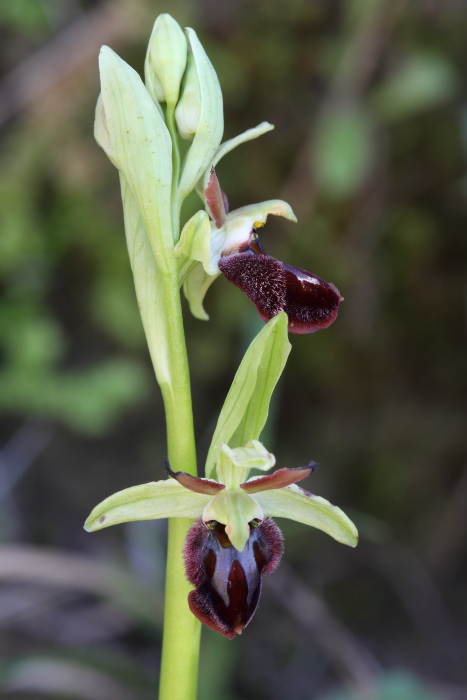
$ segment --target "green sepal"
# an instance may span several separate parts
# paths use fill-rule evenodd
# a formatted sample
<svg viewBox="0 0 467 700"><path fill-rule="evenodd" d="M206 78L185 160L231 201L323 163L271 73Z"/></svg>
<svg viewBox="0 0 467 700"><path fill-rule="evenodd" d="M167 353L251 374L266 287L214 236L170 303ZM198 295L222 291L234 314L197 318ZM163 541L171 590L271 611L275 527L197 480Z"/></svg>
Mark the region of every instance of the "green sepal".
<svg viewBox="0 0 467 700"><path fill-rule="evenodd" d="M325 499L307 492L294 484L284 488L256 493L254 497L262 508L265 516L287 518L320 529L341 543L354 547L358 544L358 533L356 527L340 508L331 504Z"/></svg>
<svg viewBox="0 0 467 700"><path fill-rule="evenodd" d="M95 531L113 525L125 522L157 519L174 517L191 518L195 519L201 516L204 509L213 497L203 494L195 493L185 488L174 479L168 479L131 487L115 493L107 498L94 508L84 525L86 531Z"/></svg>
<svg viewBox="0 0 467 700"><path fill-rule="evenodd" d="M201 262L207 274L213 276L219 274L218 263L221 254L225 236L219 234L217 229L212 232L210 218L204 210L200 210L193 215L183 227L179 241L173 251L178 258L182 254L191 259Z"/></svg>
<svg viewBox="0 0 467 700"><path fill-rule="evenodd" d="M139 76L130 66L108 47L101 48L99 59L101 82L101 95L96 111L95 134L96 140L123 175L133 195L144 223L158 267L165 272L173 269L173 245L171 209L172 151L171 138L161 115Z"/></svg>
<svg viewBox="0 0 467 700"><path fill-rule="evenodd" d="M191 312L194 317L200 320L209 320L209 316L204 309L203 301L208 289L215 280L221 274L220 270L216 275L208 275L205 271L202 263L195 263L194 267L191 268L186 276L183 286L184 294L189 303L189 307Z"/></svg>
<svg viewBox="0 0 467 700"><path fill-rule="evenodd" d="M291 348L287 331L288 319L285 312L281 312L266 324L250 345L236 374L220 414L206 461L205 474L208 478L212 477L217 459L218 449L221 443L226 443L232 448L245 445L249 441L258 439L268 417L269 405L273 390L282 373Z"/></svg>
<svg viewBox="0 0 467 700"><path fill-rule="evenodd" d="M233 546L240 552L243 550L250 534L250 530L249 523L255 519L263 520L263 514L262 510L255 499L239 491L229 492L226 489L217 496L208 504L203 513L203 518L204 522L214 520L225 525L225 531Z"/></svg>
<svg viewBox="0 0 467 700"><path fill-rule="evenodd" d="M239 145L246 142L253 140L266 133L274 129L274 125L267 122L263 122L255 127L251 128L231 139L224 142L218 147L210 164L199 183L198 182L197 190L204 202L204 192L211 173L211 168L216 166L219 161L227 154Z"/></svg>
<svg viewBox="0 0 467 700"><path fill-rule="evenodd" d="M262 471L267 471L275 465L275 458L273 454L267 451L265 447L257 440L252 440L243 446L232 449L224 443L219 447L218 454L218 459L216 467L218 480L225 485L227 489L237 488L246 481L250 470L255 469Z"/></svg>
<svg viewBox="0 0 467 700"><path fill-rule="evenodd" d="M181 202L194 188L196 184L210 164L215 152L221 141L224 127L222 94L217 75L194 30L187 28L187 34L193 55L199 84L200 113L197 130L184 162L178 191Z"/></svg>

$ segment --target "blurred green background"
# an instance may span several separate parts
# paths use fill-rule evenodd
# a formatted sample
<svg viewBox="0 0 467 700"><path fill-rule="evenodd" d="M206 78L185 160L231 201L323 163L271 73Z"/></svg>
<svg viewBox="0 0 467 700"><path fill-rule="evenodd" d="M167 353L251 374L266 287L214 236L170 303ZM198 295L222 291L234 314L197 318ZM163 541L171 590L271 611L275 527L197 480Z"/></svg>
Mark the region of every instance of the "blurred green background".
<svg viewBox="0 0 467 700"><path fill-rule="evenodd" d="M276 130L230 154L217 170L232 207L278 197L288 200L299 218L298 225L272 220L261 237L268 253L336 283L345 298L336 324L320 334L292 338L293 352L278 390L264 439L280 466L298 467L313 459L322 465L307 487L342 507L358 524L362 541L354 551L298 524L282 522L287 551L279 572L266 579L259 611L242 637L230 642L208 631L203 634L199 700L462 700L467 698L467 519L465 311L466 292L467 8L464 0L232 0L0 0L0 696L25 699L144 700L155 696L160 651L166 523L134 523L87 536L81 525L95 503L120 488L163 477L164 416L140 326L125 247L117 174L92 139L93 112L98 90L97 53L107 43L140 72L155 15L168 10L182 25L195 27L217 71L224 92L227 139L265 119L275 124ZM200 462L204 459L218 412L245 347L261 325L248 299L222 278L207 294L208 324L186 316Z"/></svg>

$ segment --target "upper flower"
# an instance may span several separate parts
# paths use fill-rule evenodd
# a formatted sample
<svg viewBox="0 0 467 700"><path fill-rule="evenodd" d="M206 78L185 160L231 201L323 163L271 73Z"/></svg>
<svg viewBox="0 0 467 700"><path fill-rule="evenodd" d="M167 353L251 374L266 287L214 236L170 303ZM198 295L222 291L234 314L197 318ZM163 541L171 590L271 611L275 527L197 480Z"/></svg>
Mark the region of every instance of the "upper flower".
<svg viewBox="0 0 467 700"><path fill-rule="evenodd" d="M328 326L335 320L342 297L335 286L304 270L283 263L267 255L259 241L257 231L264 226L270 214L281 216L295 222L296 218L290 206L282 200L272 200L242 207L229 213L227 198L221 189L213 167L204 192L207 211L199 211L185 225L174 254L193 261L192 266L185 269L184 289L194 315L202 319L208 319L202 305L205 293L220 271L233 283L244 291L255 305L262 319L268 321L282 310L288 314L288 330L295 334L311 333Z"/></svg>

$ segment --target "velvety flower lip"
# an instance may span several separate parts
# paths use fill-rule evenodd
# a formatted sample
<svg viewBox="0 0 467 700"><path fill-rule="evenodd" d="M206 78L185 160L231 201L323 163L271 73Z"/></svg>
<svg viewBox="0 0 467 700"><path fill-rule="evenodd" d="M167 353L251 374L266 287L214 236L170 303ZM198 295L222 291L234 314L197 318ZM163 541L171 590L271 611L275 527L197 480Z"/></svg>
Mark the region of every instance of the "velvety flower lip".
<svg viewBox="0 0 467 700"><path fill-rule="evenodd" d="M247 251L221 257L218 266L228 280L240 288L253 302L262 319L266 322L281 311L286 311L289 320L288 331L295 334L307 334L326 328L334 322L337 316L339 305L343 298L335 286L302 269L285 264L258 250L264 250L256 239Z"/></svg>
<svg viewBox="0 0 467 700"><path fill-rule="evenodd" d="M250 536L246 546L241 553L233 547L225 532L225 526L215 522L204 524L200 518L194 523L189 532L185 543L184 554L187 578L196 589L188 595L188 603L191 611L202 623L230 639L241 633L253 616L258 604L262 585L262 575L272 572L279 564L283 550L283 539L280 531L271 518L266 518L262 522L250 524Z"/></svg>

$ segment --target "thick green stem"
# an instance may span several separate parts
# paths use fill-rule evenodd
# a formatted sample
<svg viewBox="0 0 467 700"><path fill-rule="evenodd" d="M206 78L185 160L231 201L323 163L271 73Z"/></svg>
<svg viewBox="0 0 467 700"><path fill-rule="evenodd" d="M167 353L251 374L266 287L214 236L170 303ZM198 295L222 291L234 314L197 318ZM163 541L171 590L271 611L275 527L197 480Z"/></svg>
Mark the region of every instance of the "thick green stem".
<svg viewBox="0 0 467 700"><path fill-rule="evenodd" d="M170 249L163 258L163 269L157 266L164 240L159 229L162 224L157 220L143 220L137 203L125 178L121 175L121 180L128 248L134 276L138 301L150 353L163 398L166 418L168 455L172 468L197 475L196 456L189 371L179 288L177 261ZM189 610L187 600L190 587L186 579L182 555L184 540L192 521L183 519L169 520L169 533L163 642L159 700L192 700L196 699L200 632L200 623ZM167 110L168 124L172 138L174 176L172 180L171 212L173 239L178 239L180 211L178 188L180 161L173 110Z"/></svg>
<svg viewBox="0 0 467 700"><path fill-rule="evenodd" d="M187 600L190 587L186 579L182 555L184 540L192 521L188 519L171 519L169 523L169 533L166 580L164 623L159 700L192 700L196 699L200 633L200 623L189 610ZM178 285L175 279L171 284L166 280L163 296L167 322L167 348L169 371L171 382L167 385L161 385L166 414L168 450L169 460L175 470L182 470L196 475L196 459L189 373Z"/></svg>
<svg viewBox="0 0 467 700"><path fill-rule="evenodd" d="M201 625L188 608L187 597L191 587L186 579L182 554L185 537L192 523L191 519L170 519L169 525L163 640L160 679L159 700L196 700ZM189 370L176 265L174 260L173 273L164 279L162 296L166 326L167 356L170 382L161 385L166 416L168 456L173 468L197 475L197 469ZM180 164L173 110L168 110L167 121L173 144L173 163L174 173L172 191L172 222L174 235L178 240L180 209L177 194Z"/></svg>
<svg viewBox="0 0 467 700"><path fill-rule="evenodd" d="M165 607L159 700L195 700L197 692L197 685L201 624L189 610L187 602L187 597L191 587L186 579L181 552L187 532L192 523L190 519L170 519L169 527Z"/></svg>

